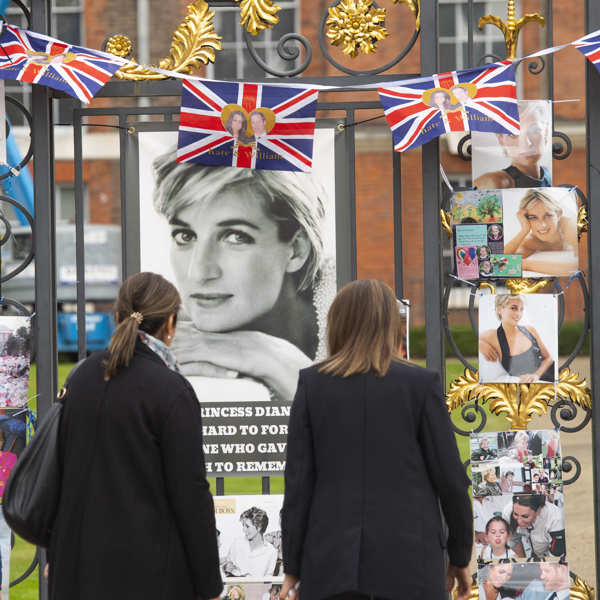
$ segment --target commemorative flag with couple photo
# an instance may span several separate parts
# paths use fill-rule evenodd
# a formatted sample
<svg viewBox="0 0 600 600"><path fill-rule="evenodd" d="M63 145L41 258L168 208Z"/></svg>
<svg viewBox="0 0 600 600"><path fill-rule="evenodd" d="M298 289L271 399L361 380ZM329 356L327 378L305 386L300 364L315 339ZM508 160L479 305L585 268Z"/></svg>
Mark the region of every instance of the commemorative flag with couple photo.
<svg viewBox="0 0 600 600"><path fill-rule="evenodd" d="M573 42L571 44L587 57L600 73L600 31L595 31Z"/></svg>
<svg viewBox="0 0 600 600"><path fill-rule="evenodd" d="M394 150L402 151L419 146L445 133L456 132L480 131L498 133L518 134L520 130L514 66L509 60L487 67L439 74L400 86L378 89L381 102L393 135Z"/></svg>
<svg viewBox="0 0 600 600"><path fill-rule="evenodd" d="M294 87L241 83L184 80L183 85L178 144L177 161L216 166L231 166L266 170L311 171L312 165L315 119L318 90L304 87Z"/></svg>
<svg viewBox="0 0 600 600"><path fill-rule="evenodd" d="M48 37L4 23L0 36L0 79L16 80L43 85L63 91L87 104L125 62L121 59L106 53L70 45Z"/></svg>

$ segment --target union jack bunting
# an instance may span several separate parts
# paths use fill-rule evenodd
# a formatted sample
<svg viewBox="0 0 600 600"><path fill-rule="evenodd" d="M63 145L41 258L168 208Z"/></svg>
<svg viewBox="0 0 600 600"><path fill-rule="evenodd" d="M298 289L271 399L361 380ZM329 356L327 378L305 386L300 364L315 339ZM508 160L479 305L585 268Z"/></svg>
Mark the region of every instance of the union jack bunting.
<svg viewBox="0 0 600 600"><path fill-rule="evenodd" d="M5 24L0 35L0 78L16 80L43 85L62 91L84 102L88 103L99 90L124 63L117 57L111 59L109 54L72 45L29 31Z"/></svg>
<svg viewBox="0 0 600 600"><path fill-rule="evenodd" d="M600 30L591 33L573 42L572 45L585 55L594 65L600 73Z"/></svg>
<svg viewBox="0 0 600 600"><path fill-rule="evenodd" d="M514 67L509 60L486 68L473 69L437 74L430 78L402 86L389 88L379 88L378 92L387 119L392 131L395 151L402 151L421 145L445 133L465 131L480 131L515 134L519 132L519 122Z"/></svg>
<svg viewBox="0 0 600 600"><path fill-rule="evenodd" d="M177 158L178 162L191 162L207 165L223 165L266 170L311 171L315 123L315 116L318 91L314 89L285 87L244 83L198 81L184 80L183 84Z"/></svg>

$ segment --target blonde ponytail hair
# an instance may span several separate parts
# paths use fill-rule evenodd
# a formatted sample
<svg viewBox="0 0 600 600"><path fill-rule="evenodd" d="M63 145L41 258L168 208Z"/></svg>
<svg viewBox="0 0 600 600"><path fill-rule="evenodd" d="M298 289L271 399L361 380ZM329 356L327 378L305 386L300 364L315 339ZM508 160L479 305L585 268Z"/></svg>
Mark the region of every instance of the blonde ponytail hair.
<svg viewBox="0 0 600 600"><path fill-rule="evenodd" d="M176 318L181 302L179 294L174 286L160 275L149 272L142 272L129 277L120 287L114 307L114 312L117 325L110 342L108 350L109 356L105 365L105 379L109 380L121 367L128 367L132 358L139 332L142 331L154 336L158 333L172 315Z"/></svg>

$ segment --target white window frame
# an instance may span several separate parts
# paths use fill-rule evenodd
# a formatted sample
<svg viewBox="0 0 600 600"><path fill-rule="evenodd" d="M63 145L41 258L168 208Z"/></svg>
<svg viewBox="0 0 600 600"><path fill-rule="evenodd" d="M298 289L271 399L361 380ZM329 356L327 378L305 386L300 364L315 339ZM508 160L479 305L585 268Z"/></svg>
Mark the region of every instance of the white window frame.
<svg viewBox="0 0 600 600"><path fill-rule="evenodd" d="M222 50L235 50L235 74L228 75L237 79L244 79L244 58L248 59L249 53L244 40L243 29L239 24L239 6L211 6L215 13L215 30L222 31L219 27L219 14L236 13L236 21L238 25L234 28L235 34L235 40L222 39ZM274 27L264 30L257 36L252 39L254 48L265 51L265 62L271 66L279 57L276 50L277 44L283 35L290 32L281 30L280 26L276 25ZM299 31L300 19L300 0L287 0L276 3L283 10L294 9L294 32ZM208 63L206 70L207 78L216 78L214 63ZM295 65L289 60L289 70ZM217 52L215 61L219 61L219 52ZM268 78L273 76L265 73Z"/></svg>

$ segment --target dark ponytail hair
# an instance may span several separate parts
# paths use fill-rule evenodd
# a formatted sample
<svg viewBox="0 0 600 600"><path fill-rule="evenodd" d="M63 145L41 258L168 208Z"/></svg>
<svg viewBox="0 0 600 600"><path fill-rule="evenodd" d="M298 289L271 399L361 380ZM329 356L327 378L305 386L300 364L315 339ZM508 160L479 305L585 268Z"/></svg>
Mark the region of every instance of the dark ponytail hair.
<svg viewBox="0 0 600 600"><path fill-rule="evenodd" d="M175 287L160 275L149 272L141 272L130 277L121 285L114 306L114 312L117 326L109 344L109 356L105 365L105 380L109 379L122 367L127 367L133 355L139 330L155 336L164 325L172 314L176 320L181 301L179 294Z"/></svg>

